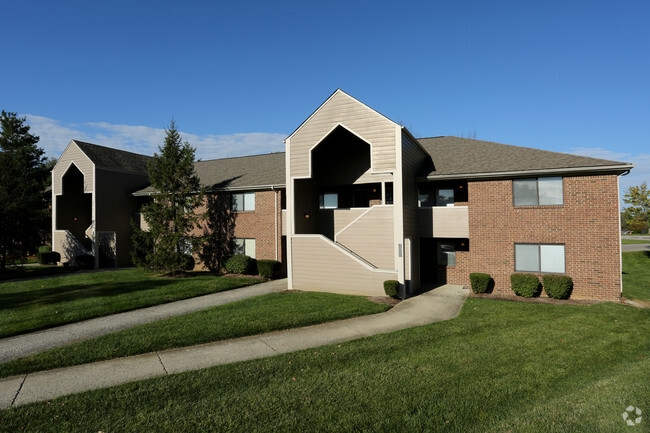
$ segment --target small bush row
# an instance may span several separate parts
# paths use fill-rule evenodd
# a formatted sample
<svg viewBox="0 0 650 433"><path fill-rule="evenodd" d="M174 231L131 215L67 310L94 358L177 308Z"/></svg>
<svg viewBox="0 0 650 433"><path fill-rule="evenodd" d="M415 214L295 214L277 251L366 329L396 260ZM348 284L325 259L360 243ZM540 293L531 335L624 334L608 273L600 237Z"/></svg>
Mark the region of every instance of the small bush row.
<svg viewBox="0 0 650 433"><path fill-rule="evenodd" d="M274 260L257 260L245 255L234 255L227 260L224 266L226 271L230 273L249 275L252 275L256 273L265 278L273 279L280 277L281 267L281 262Z"/></svg>
<svg viewBox="0 0 650 433"><path fill-rule="evenodd" d="M532 274L516 273L511 275L511 289L519 296L529 298L539 296L543 289L550 298L559 299L569 299L573 286L572 278L565 275L543 275L541 284L538 277ZM494 281L489 274L479 273L471 273L470 278L471 288L474 293L487 293L491 292L494 286Z"/></svg>

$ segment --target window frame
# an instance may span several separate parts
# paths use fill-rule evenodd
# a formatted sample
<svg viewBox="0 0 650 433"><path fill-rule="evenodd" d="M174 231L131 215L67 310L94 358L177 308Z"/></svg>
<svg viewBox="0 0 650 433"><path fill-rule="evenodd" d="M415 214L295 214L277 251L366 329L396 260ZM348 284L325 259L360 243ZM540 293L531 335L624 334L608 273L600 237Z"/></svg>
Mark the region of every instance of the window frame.
<svg viewBox="0 0 650 433"><path fill-rule="evenodd" d="M246 255L254 259L256 258L256 238L232 238L233 248L233 254L241 254ZM253 249L252 255L247 253L247 244L251 244L249 241L252 241L252 247ZM237 245L237 241L242 241L243 252L239 252L239 246Z"/></svg>
<svg viewBox="0 0 650 433"><path fill-rule="evenodd" d="M337 192L324 192L326 193L321 193L319 197L319 208L320 210L324 210L339 209L339 193ZM325 196L336 196L336 206L326 206L325 203Z"/></svg>
<svg viewBox="0 0 650 433"><path fill-rule="evenodd" d="M234 212L255 212L255 206L256 196L254 191L250 191L248 192L240 192L231 194L231 210ZM246 203L247 203L246 196L249 196L253 195L252 205L252 209L247 208ZM242 209L237 209L235 205L236 201L236 196L241 196L242 200L241 205ZM250 201L247 202L250 204Z"/></svg>
<svg viewBox="0 0 650 433"><path fill-rule="evenodd" d="M513 207L523 208L538 207L558 207L564 205L564 176L544 176L542 177L536 177L516 178L512 179L512 199ZM561 187L561 203L544 204L540 204L540 179L559 179ZM529 181L531 180L535 180L536 204L517 204L517 199L515 191L515 183L518 181Z"/></svg>
<svg viewBox="0 0 650 433"><path fill-rule="evenodd" d="M514 270L519 273L531 273L552 274L556 274L561 275L566 274L567 259L566 258L566 244L562 243L537 243L515 242L513 248ZM542 270L542 247L544 246L563 247L563 272L554 271ZM537 246L537 258L538 270L523 270L518 268L517 263L517 246L520 245Z"/></svg>
<svg viewBox="0 0 650 433"><path fill-rule="evenodd" d="M455 267L457 262L457 258L456 254L458 250L455 242L451 241L436 241L436 265L439 266L451 267ZM441 263L441 258L450 256L452 252L453 252L453 259L454 263L450 265L447 259L447 263ZM448 250L446 255L442 245L453 247L453 251Z"/></svg>

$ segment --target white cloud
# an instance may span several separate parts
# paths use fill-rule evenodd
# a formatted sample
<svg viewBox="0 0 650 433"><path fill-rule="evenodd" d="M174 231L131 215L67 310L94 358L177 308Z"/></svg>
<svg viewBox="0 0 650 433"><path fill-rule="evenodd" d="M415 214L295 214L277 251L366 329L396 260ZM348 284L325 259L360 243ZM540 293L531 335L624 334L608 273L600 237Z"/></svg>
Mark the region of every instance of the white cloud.
<svg viewBox="0 0 650 433"><path fill-rule="evenodd" d="M165 135L165 129L140 126L113 124L105 122L89 122L81 124L64 124L60 121L41 116L26 114L27 121L30 125L32 134L40 136L39 144L45 151L48 156L59 157L71 139L75 139L101 145L144 154L152 155L163 142ZM196 157L203 160L245 155L284 151L284 140L287 135L276 133L240 133L225 135L197 135L180 131L183 140L188 142L197 149Z"/></svg>
<svg viewBox="0 0 650 433"><path fill-rule="evenodd" d="M592 148L581 147L571 149L571 153L578 155L630 163L635 164L630 173L620 178L621 197L629 187L639 185L643 182L650 183L650 153L635 153L617 152L602 148Z"/></svg>

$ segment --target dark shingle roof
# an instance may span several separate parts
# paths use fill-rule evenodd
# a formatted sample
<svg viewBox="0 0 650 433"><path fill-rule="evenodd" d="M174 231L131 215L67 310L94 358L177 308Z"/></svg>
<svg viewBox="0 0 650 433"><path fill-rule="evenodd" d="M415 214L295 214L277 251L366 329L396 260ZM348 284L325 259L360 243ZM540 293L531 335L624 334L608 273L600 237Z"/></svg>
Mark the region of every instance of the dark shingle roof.
<svg viewBox="0 0 650 433"><path fill-rule="evenodd" d="M91 160L98 168L117 171L146 174L148 170L147 165L148 161L152 159L152 157L144 155L102 146L77 140L73 140L79 147Z"/></svg>
<svg viewBox="0 0 650 433"><path fill-rule="evenodd" d="M419 173L420 177L447 176L459 174L492 174L541 170L551 170L591 168L619 167L632 164L575 155L485 141L448 136L423 138L417 140L430 156L431 160L424 164Z"/></svg>
<svg viewBox="0 0 650 433"><path fill-rule="evenodd" d="M275 153L201 161L195 162L195 170L202 184L212 189L230 189L278 186L285 186L285 152ZM135 195L146 195L154 192L153 187L149 186L136 192Z"/></svg>

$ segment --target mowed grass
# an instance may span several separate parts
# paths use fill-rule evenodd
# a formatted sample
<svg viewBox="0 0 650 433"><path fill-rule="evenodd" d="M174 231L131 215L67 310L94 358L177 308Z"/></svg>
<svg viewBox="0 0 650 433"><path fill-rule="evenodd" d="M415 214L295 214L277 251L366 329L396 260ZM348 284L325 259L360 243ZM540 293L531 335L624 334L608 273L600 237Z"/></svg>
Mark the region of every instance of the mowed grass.
<svg viewBox="0 0 650 433"><path fill-rule="evenodd" d="M235 288L257 283L261 280L246 278L225 278L200 273L194 276L185 278L165 278L140 269L78 274L52 278L13 282L0 283L0 338L2 338L87 319L150 306L177 300Z"/></svg>
<svg viewBox="0 0 650 433"><path fill-rule="evenodd" d="M8 376L126 356L258 334L382 312L388 310L390 306L371 302L364 297L310 292L284 292L265 295L228 304L189 314L159 321L14 360L0 365L0 377Z"/></svg>
<svg viewBox="0 0 650 433"><path fill-rule="evenodd" d="M634 299L646 301L650 301L650 252L644 251L636 251L632 252L622 252L623 259L622 263L623 267L623 296L629 299Z"/></svg>
<svg viewBox="0 0 650 433"><path fill-rule="evenodd" d="M650 311L611 303L586 306L532 304L469 298L456 319L369 338L282 355L149 380L28 405L0 412L0 430L12 431L73 432L103 431L137 432L220 431L245 432L280 431L321 432L429 431L460 432L607 432L648 431L648 418L634 430L626 425L621 416L627 406L650 407Z"/></svg>
<svg viewBox="0 0 650 433"><path fill-rule="evenodd" d="M650 244L650 238L647 240L627 239L622 239L621 242L623 244Z"/></svg>
<svg viewBox="0 0 650 433"><path fill-rule="evenodd" d="M40 265L38 266L13 266L0 273L0 282L8 280L33 278L69 274L77 271L66 267L51 265Z"/></svg>

